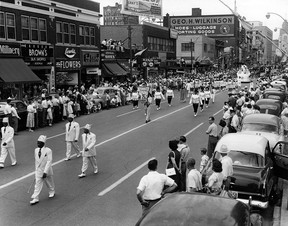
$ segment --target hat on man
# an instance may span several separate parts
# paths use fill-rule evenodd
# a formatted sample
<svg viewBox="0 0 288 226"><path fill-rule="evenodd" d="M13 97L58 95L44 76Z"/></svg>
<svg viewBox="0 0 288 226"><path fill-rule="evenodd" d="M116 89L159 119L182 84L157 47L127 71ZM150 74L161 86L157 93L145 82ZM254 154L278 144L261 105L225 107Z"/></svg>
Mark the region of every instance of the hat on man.
<svg viewBox="0 0 288 226"><path fill-rule="evenodd" d="M86 124L84 128L90 130L91 129L91 125L90 124Z"/></svg>
<svg viewBox="0 0 288 226"><path fill-rule="evenodd" d="M227 154L229 151L228 147L224 144L222 146L221 144L220 150L218 152L220 153Z"/></svg>
<svg viewBox="0 0 288 226"><path fill-rule="evenodd" d="M8 123L9 121L8 117L3 118L3 122L2 120L3 124L4 122Z"/></svg>
<svg viewBox="0 0 288 226"><path fill-rule="evenodd" d="M48 138L44 135L40 135L38 139L39 142L41 142L45 143L47 139Z"/></svg>
<svg viewBox="0 0 288 226"><path fill-rule="evenodd" d="M74 118L74 114L70 114L69 113L68 118Z"/></svg>

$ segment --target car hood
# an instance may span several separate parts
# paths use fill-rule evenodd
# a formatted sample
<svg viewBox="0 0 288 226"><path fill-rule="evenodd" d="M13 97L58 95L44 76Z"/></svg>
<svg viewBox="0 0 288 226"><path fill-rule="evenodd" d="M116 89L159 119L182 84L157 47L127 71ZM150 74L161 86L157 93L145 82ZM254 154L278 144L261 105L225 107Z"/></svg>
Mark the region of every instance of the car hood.
<svg viewBox="0 0 288 226"><path fill-rule="evenodd" d="M246 193L259 193L260 191L260 187L261 183L263 180L265 170L262 168L257 168L241 166L235 166L234 164L233 169L233 177L235 178L235 182L231 184L230 189L234 191L242 192Z"/></svg>
<svg viewBox="0 0 288 226"><path fill-rule="evenodd" d="M242 131L240 132L244 134L259 135L264 137L269 141L270 147L271 148L273 148L279 140L281 140L282 135L267 132L251 131Z"/></svg>

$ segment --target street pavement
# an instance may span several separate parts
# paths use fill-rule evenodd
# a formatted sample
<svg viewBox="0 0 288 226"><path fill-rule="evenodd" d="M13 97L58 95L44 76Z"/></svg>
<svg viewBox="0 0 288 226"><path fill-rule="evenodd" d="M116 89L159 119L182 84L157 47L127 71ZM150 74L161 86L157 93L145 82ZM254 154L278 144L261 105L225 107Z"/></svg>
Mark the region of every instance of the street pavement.
<svg viewBox="0 0 288 226"><path fill-rule="evenodd" d="M216 102L212 104L196 117L193 116L192 107L188 105L188 101L184 103L179 103L179 92L172 102L172 106L168 107L167 102L163 103L159 112L154 105L150 124L145 124L145 117L142 103L139 110L133 110L131 105L103 111L74 119L83 127L87 122L92 124L92 130L97 136L97 159L99 167L99 173L94 175L92 169L88 169L86 178L80 179L76 176L80 173L82 158L74 158L68 162L64 161L66 148L64 138L65 122L56 124L51 127L37 130L33 133L24 131L15 137L16 153L18 164L12 168L7 158L5 168L0 171L0 225L42 226L49 225L75 225L124 226L135 225L141 214L141 207L136 197L136 188L142 176L148 173L147 164L148 160L155 157L159 160L159 172L164 173L169 150L168 141L183 134L187 137L187 142L191 149L191 157L196 158L196 167L199 167L201 147L206 147L208 138L205 132L208 126L208 117L214 114L218 123L222 114L222 106L227 97L227 92L221 92L216 97ZM56 189L56 197L48 200L48 189L44 187L40 196L40 203L34 206L29 205L30 198L33 188L28 195L27 191L34 179L34 150L38 138L40 134L48 135L47 146L53 150L53 166ZM266 214L268 219L266 225L271 225L273 207Z"/></svg>

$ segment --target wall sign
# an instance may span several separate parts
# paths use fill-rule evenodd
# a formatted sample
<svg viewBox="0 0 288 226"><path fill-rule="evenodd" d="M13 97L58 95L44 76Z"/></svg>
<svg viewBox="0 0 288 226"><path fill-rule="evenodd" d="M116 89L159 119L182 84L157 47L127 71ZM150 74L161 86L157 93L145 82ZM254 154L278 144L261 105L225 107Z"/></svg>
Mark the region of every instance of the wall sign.
<svg viewBox="0 0 288 226"><path fill-rule="evenodd" d="M21 56L20 49L20 45L18 44L6 43L8 44L0 44L0 55L10 55Z"/></svg>
<svg viewBox="0 0 288 226"><path fill-rule="evenodd" d="M61 71L74 70L79 70L81 68L81 64L80 60L61 60L57 59L56 61L56 65L57 71Z"/></svg>
<svg viewBox="0 0 288 226"><path fill-rule="evenodd" d="M99 51L87 50L82 50L81 54L82 58L82 65L85 66L99 66L100 62L100 55Z"/></svg>
<svg viewBox="0 0 288 226"><path fill-rule="evenodd" d="M53 49L51 46L47 45L40 45L28 44L26 45L21 45L22 56L24 57L24 60L27 65L32 66L52 66L53 62Z"/></svg>
<svg viewBox="0 0 288 226"><path fill-rule="evenodd" d="M65 51L65 56L71 59L72 58L76 55L76 50L73 48L66 48Z"/></svg>

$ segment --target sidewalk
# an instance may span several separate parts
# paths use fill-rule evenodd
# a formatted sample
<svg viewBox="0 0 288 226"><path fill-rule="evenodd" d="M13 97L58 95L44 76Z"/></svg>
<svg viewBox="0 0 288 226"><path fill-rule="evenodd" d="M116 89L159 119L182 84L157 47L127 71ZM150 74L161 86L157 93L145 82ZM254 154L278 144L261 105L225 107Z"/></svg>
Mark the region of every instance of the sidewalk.
<svg viewBox="0 0 288 226"><path fill-rule="evenodd" d="M281 206L280 215L280 226L287 226L288 224L288 181L286 180L282 180L283 186L283 194Z"/></svg>

